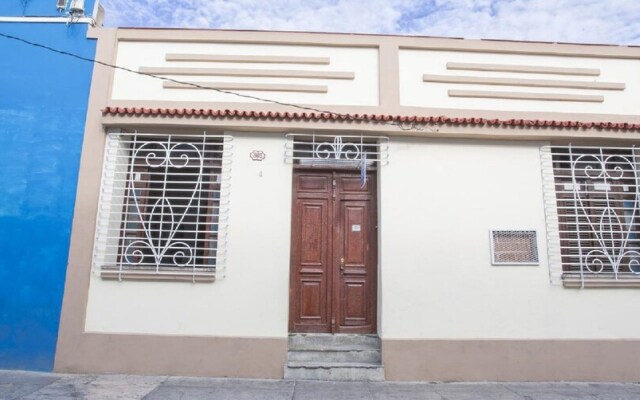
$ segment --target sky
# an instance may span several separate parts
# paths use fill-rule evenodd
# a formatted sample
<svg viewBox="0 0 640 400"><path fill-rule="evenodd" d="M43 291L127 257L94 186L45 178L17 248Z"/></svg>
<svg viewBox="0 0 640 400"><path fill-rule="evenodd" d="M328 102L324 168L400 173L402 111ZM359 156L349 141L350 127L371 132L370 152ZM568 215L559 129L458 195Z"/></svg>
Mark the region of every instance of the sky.
<svg viewBox="0 0 640 400"><path fill-rule="evenodd" d="M535 41L640 45L640 0L297 0L100 0L106 11L105 26L205 28L359 33L368 33L457 37L471 39L502 39Z"/></svg>

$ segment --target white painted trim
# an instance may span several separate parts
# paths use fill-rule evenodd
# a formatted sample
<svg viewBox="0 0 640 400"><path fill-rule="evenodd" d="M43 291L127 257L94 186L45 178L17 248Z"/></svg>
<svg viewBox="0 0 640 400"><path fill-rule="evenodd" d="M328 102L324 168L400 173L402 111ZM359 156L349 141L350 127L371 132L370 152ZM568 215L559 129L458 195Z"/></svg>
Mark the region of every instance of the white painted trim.
<svg viewBox="0 0 640 400"><path fill-rule="evenodd" d="M17 23L61 23L65 24L72 23L78 23L93 24L93 19L90 17L81 17L72 19L68 17L63 16L59 17L14 17L0 16L0 22Z"/></svg>
<svg viewBox="0 0 640 400"><path fill-rule="evenodd" d="M542 145L539 150L540 152L540 163L545 216L547 259L549 276L549 280L552 285L563 285L563 276L562 257L560 243L559 222L557 208L557 202L551 149L551 145Z"/></svg>
<svg viewBox="0 0 640 400"><path fill-rule="evenodd" d="M101 0L95 0L94 5L91 16L93 20L97 20L98 14L100 12L100 8L102 8L101 4Z"/></svg>

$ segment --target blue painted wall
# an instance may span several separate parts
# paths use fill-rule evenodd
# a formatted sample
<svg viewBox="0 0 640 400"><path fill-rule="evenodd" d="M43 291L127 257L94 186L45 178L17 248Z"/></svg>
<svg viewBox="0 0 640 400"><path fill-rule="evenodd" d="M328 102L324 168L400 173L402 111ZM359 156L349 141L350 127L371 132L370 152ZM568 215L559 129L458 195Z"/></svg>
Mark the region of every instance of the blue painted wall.
<svg viewBox="0 0 640 400"><path fill-rule="evenodd" d="M79 162L93 64L49 52L0 37L0 369L51 370L53 366L65 276ZM93 58L95 53L95 41L86 38L87 24L77 25L30 23L0 23L0 32ZM57 14L55 0L32 0L27 3L25 15L52 16ZM23 2L19 0L0 0L0 16L23 15ZM89 15L94 1L86 0L86 8Z"/></svg>
<svg viewBox="0 0 640 400"><path fill-rule="evenodd" d="M57 0L0 0L0 16L58 16L62 15L56 9ZM91 15L90 11L92 11L94 0L85 0L85 9L90 10L85 12L86 15Z"/></svg>

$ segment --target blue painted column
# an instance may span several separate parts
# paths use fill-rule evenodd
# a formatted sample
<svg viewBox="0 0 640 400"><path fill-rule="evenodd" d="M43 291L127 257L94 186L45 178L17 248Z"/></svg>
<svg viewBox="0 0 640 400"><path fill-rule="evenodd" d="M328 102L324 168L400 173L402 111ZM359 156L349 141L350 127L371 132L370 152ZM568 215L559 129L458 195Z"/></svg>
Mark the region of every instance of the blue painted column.
<svg viewBox="0 0 640 400"><path fill-rule="evenodd" d="M0 37L0 369L24 369L50 371L53 366L65 276L81 147L93 64ZM91 58L95 55L95 42L86 38L87 24L0 22L0 33L12 35ZM0 16L56 16L56 0L38 0L25 3L19 0L1 0ZM85 1L88 15L94 1Z"/></svg>

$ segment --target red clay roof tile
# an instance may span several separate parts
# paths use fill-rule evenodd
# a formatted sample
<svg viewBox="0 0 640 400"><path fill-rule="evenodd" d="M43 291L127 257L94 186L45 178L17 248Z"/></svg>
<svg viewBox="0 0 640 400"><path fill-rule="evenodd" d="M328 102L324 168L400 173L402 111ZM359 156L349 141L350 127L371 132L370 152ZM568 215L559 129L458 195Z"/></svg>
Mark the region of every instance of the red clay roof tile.
<svg viewBox="0 0 640 400"><path fill-rule="evenodd" d="M257 111L233 110L228 109L222 110L183 108L160 108L116 107L108 106L102 110L103 115L152 116L158 115L183 117L187 116L221 118L228 118L232 117L243 118L281 120L338 120L360 122L374 121L379 122L397 122L428 123L458 125L518 126L528 126L588 129L592 128L622 130L640 130L640 124L632 123L603 121L597 122L587 122L564 120L516 119L500 119L494 118L490 119L475 117L463 117L400 115L368 114L356 114L348 115L335 113L297 112Z"/></svg>

